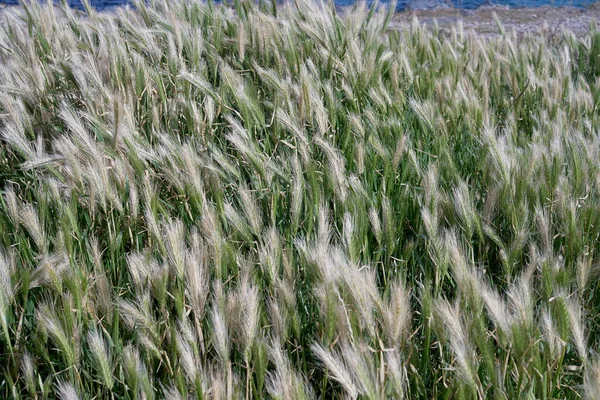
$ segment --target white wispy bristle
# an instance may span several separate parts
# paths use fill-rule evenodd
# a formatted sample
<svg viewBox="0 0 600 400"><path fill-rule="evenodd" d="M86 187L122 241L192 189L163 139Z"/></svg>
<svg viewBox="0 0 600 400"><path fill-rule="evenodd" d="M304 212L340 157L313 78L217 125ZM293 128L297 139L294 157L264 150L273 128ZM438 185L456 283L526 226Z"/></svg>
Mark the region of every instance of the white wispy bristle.
<svg viewBox="0 0 600 400"><path fill-rule="evenodd" d="M79 400L80 398L75 388L71 383L63 381L59 381L56 385L56 389L59 400Z"/></svg>
<svg viewBox="0 0 600 400"><path fill-rule="evenodd" d="M463 322L461 321L459 304L451 305L447 300L440 300L436 305L436 314L442 321L447 333L449 342L457 360L459 376L471 385L475 385L475 354Z"/></svg>
<svg viewBox="0 0 600 400"><path fill-rule="evenodd" d="M103 383L109 390L112 389L114 382L113 377L111 353L101 333L97 331L93 331L88 334L88 343L96 370Z"/></svg>
<svg viewBox="0 0 600 400"><path fill-rule="evenodd" d="M340 355L325 349L321 345L314 343L316 344L311 345L311 350L320 361L327 367L331 374L333 379L340 383L349 397L355 399L359 393L351 374Z"/></svg>
<svg viewBox="0 0 600 400"><path fill-rule="evenodd" d="M230 344L228 328L227 328L225 320L223 317L222 313L217 306L214 306L212 310L211 316L213 329L213 338L216 351L222 364L229 362Z"/></svg>

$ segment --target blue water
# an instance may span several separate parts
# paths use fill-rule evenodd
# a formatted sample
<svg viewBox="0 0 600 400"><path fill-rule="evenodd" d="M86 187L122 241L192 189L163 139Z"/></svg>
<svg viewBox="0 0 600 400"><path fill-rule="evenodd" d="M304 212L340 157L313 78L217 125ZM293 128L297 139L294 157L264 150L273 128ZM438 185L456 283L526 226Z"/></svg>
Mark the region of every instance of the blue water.
<svg viewBox="0 0 600 400"><path fill-rule="evenodd" d="M562 6L585 7L599 0L398 0L397 5L397 10L400 11L407 9L429 9L437 7L450 7L466 9L474 9L484 5L489 5L493 4L502 5L507 5L511 7L527 7L552 6L562 7ZM96 9L101 10L131 3L127 0L90 0L90 2ZM68 0L69 6L79 9L84 9L80 0ZM346 6L354 4L354 0L335 0L336 4L340 6ZM18 0L0 0L0 4L18 5ZM379 0L384 2L386 0Z"/></svg>

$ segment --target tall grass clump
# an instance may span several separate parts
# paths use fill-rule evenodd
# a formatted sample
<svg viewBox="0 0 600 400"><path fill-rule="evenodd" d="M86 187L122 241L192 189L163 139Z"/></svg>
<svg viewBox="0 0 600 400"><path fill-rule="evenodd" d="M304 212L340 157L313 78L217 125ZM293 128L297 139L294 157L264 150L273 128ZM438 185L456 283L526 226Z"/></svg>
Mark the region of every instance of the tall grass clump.
<svg viewBox="0 0 600 400"><path fill-rule="evenodd" d="M509 31L488 39L458 28L446 36L415 23L404 31L390 29L393 8L357 6L340 14L332 5L302 1L279 4L241 0L228 4L158 0L107 13L28 2L4 12L0 37L0 398L65 399L317 398L596 399L600 394L598 260L600 256L600 57L600 35L593 26L587 37L517 36Z"/></svg>

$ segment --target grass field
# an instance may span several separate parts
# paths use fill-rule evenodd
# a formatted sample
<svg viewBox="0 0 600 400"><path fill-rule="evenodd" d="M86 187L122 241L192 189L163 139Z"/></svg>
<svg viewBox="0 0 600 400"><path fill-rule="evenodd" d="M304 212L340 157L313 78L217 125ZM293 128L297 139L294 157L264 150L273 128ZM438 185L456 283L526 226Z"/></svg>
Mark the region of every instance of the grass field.
<svg viewBox="0 0 600 400"><path fill-rule="evenodd" d="M534 36L522 39L498 26L501 36L486 40L457 28L447 37L415 24L405 32L386 29L393 13L361 6L340 16L333 7L302 1L285 5L238 0L228 7L207 3L163 0L110 14L91 11L87 16L36 3L6 14L0 37L0 398L45 399L194 399L210 398L339 399L599 399L600 271L600 33L593 27L585 38Z"/></svg>

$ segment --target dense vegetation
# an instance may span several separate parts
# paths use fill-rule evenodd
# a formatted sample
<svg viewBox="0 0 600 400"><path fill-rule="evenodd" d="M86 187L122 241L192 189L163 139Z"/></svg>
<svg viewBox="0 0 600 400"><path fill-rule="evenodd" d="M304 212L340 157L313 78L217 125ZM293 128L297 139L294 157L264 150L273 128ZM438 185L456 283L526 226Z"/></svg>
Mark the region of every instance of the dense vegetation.
<svg viewBox="0 0 600 400"><path fill-rule="evenodd" d="M598 257L600 230L600 34L593 29L586 38L540 36L519 39L508 31L488 40L457 28L450 36L415 25L405 32L388 28L393 14L360 6L341 15L332 7L302 1L282 6L241 0L229 6L166 0L115 13L78 14L73 10L34 3L6 12L0 39L0 397L45 399L316 398L505 399L600 398Z"/></svg>

